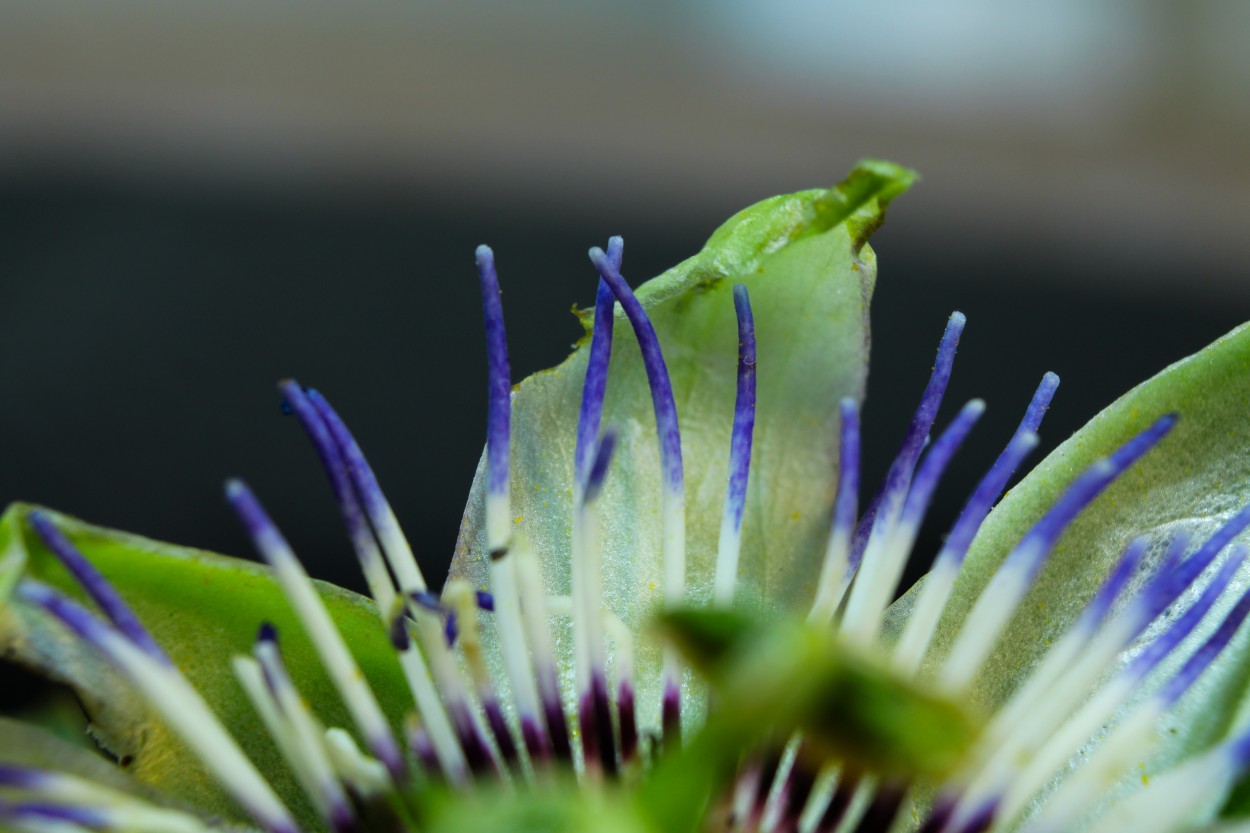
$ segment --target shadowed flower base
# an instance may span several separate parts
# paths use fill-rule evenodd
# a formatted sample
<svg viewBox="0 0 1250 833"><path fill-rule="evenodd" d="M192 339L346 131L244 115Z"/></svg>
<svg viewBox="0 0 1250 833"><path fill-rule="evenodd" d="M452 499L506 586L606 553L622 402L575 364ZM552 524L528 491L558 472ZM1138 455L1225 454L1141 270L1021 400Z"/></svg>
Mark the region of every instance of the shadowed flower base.
<svg viewBox="0 0 1250 833"><path fill-rule="evenodd" d="M0 642L9 654L82 691L85 679L103 680L101 697L121 698L177 737L177 754L194 761L231 800L208 808L82 774L24 761L15 748L0 753L0 828L24 831L382 830L857 831L1174 831L1206 829L1250 762L1250 733L1229 715L1215 740L1156 764L1179 703L1216 686L1212 669L1228 665L1250 605L1241 577L1250 508L1228 512L1196 539L1174 524L1123 536L1111 564L1077 591L999 697L985 681L1036 603L1034 589L1065 533L1107 492L1139 470L1188 414L1154 416L1066 475L992 559L979 555L992 510L1032 449L1059 378L1045 374L1012 437L969 497L923 582L893 603L931 496L986 405L973 399L931 438L966 319L951 314L910 427L879 491L859 512L859 378L823 395L830 408L812 435L827 433L828 490L813 482L810 497L823 502L820 543L767 557L813 565L798 611L762 578L757 523L770 523L773 452L769 361L794 333L767 329L776 316L757 316L752 296L793 290L740 282L718 296L695 267L684 289L634 293L621 274L623 243L617 237L590 255L600 280L588 338L578 349L578 406L559 442L514 424L527 389L512 389L494 254L477 250L488 350L488 442L466 518L459 563L440 595L431 591L359 445L323 396L290 380L280 385L285 409L297 419L319 454L372 596L371 606L330 593L313 582L247 485L231 480L226 495L268 565L292 627L258 620L251 652L230 661L250 718L187 677L187 639L164 648L124 596L132 578L95 557L83 526L38 509L9 513L9 545L0 564ZM840 187L745 211L719 243L728 274L759 274L821 235L842 250L850 303L866 305L876 261L863 242L912 175L871 162ZM714 451L703 424L678 419L704 355L672 355L652 313L673 298L680 304L731 302L737 358L716 396L727 404ZM552 448L544 464L567 469L545 518L517 518L516 496L538 491L525 459L534 443ZM649 394L646 425L610 399L628 360ZM346 623L348 608L379 623L369 649ZM77 584L30 568L42 546ZM637 572L637 597L621 601L620 569ZM338 698L343 726L326 724L326 698ZM258 741L271 750L262 765L253 762ZM867 330L847 342L862 353Z"/></svg>

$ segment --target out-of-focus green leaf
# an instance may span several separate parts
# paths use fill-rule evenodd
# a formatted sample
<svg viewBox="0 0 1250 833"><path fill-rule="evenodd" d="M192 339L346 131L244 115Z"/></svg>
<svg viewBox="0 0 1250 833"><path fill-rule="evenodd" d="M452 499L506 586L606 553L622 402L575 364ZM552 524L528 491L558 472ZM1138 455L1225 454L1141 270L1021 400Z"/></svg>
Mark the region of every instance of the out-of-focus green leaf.
<svg viewBox="0 0 1250 833"><path fill-rule="evenodd" d="M69 517L43 510L115 587L294 811L308 816L309 808L234 676L230 657L250 651L259 625L268 620L278 627L287 666L300 689L326 725L352 728L351 720L276 582L266 568L253 563L95 527ZM239 818L239 811L203 767L131 691L126 681L46 614L13 598L0 598L0 652L74 689L84 706L98 739L134 778L207 813ZM372 603L356 595L319 581L318 589L387 713L398 726L412 705L395 657ZM13 505L0 522L0 553L6 553L0 585L12 584L18 576L35 578L80 598L85 598L70 576L24 521L32 507ZM8 759L9 749L0 745L0 761Z"/></svg>
<svg viewBox="0 0 1250 833"><path fill-rule="evenodd" d="M885 665L846 647L832 630L791 617L770 622L738 613L690 608L662 614L659 626L691 662L706 672L716 708L709 716L707 733L725 739L724 753L733 762L737 751L770 737L784 742L792 733L799 732L820 759L841 761L852 768L881 774L935 776L951 772L976 735L974 721L959 705L891 672Z"/></svg>
<svg viewBox="0 0 1250 833"><path fill-rule="evenodd" d="M819 765L835 761L847 769L885 777L934 778L951 772L974 741L978 726L959 704L939 697L892 672L885 665L848 649L832 631L791 618L771 622L739 612L711 609L685 609L665 613L660 620L661 631L680 648L689 662L706 673L714 706L706 724L684 749L660 760L652 776L640 788L641 802L663 830L692 830L711 796L724 794L743 753L778 750L796 733L802 736L804 753Z"/></svg>
<svg viewBox="0 0 1250 833"><path fill-rule="evenodd" d="M868 305L875 282L876 257L864 241L882 220L887 203L914 181L913 172L883 162L861 164L841 186L772 198L738 213L714 233L702 252L638 288L637 293L655 325L671 376L681 425L687 494L687 580L692 599L709 597L727 476L737 361L737 329L731 288L738 282L747 285L754 310L758 348L758 400L739 574L739 600L792 606L809 604L813 595L836 482L838 403L843 396L862 396L869 340ZM618 307L603 423L619 432L613 463L600 503L603 520L605 598L611 609L636 631L661 600L661 479L651 399L636 340ZM513 398L512 500L517 525L538 550L551 594L568 595L572 475L576 425L587 359L587 338L565 363L524 380ZM466 509L452 574L486 587L483 472L480 466ZM658 714L657 648L644 644L637 651L640 715ZM570 639L560 640L565 661L571 657ZM588 294L596 284L588 270Z"/></svg>
<svg viewBox="0 0 1250 833"><path fill-rule="evenodd" d="M557 777L521 791L498 784L483 784L471 800L467 800L465 794L439 785L429 786L421 799L422 830L432 833L466 833L470 831L496 831L510 833L659 833L638 810L627 794L616 785L587 783L580 785L570 777Z"/></svg>
<svg viewBox="0 0 1250 833"><path fill-rule="evenodd" d="M1222 817L1245 819L1250 818L1250 779L1243 778L1231 791L1221 811Z"/></svg>

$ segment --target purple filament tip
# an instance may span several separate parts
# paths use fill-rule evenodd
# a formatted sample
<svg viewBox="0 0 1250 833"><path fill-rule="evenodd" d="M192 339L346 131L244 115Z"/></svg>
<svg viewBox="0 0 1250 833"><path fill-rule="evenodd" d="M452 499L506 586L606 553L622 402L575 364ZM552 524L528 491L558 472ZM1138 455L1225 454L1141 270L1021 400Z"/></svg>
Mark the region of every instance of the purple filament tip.
<svg viewBox="0 0 1250 833"><path fill-rule="evenodd" d="M861 518L853 539L848 574L853 574L858 567L879 511L890 503L901 501L907 490L918 459L930 431L949 382L959 340L966 323L966 316L957 311L951 314L939 345L936 360L930 377L898 454L888 471L883 485Z"/></svg>
<svg viewBox="0 0 1250 833"><path fill-rule="evenodd" d="M671 382L655 330L643 307L621 275L604 252L596 247L590 250L590 258L615 295L630 321L638 340L651 391L660 447L661 464L667 489L670 493L683 491L683 473L679 424Z"/></svg>
<svg viewBox="0 0 1250 833"><path fill-rule="evenodd" d="M324 397L317 390L307 390L308 399L324 422L340 451L349 477L375 528L382 535L381 521L387 517L387 505L380 486L372 469L365 458L361 449L341 418Z"/></svg>
<svg viewBox="0 0 1250 833"><path fill-rule="evenodd" d="M858 404L853 398L847 397L842 400L840 406L840 445L839 478L834 517L834 528L848 529L854 524L858 500L858 494L860 466L860 428Z"/></svg>
<svg viewBox="0 0 1250 833"><path fill-rule="evenodd" d="M278 640L277 628L270 622L264 621L258 630L257 641L262 642L276 643Z"/></svg>
<svg viewBox="0 0 1250 833"><path fill-rule="evenodd" d="M486 591L479 591L476 591L475 597L478 608L484 611L491 612L495 612L495 600L493 595Z"/></svg>
<svg viewBox="0 0 1250 833"><path fill-rule="evenodd" d="M1044 516L1038 521L1004 563L1004 570L1014 561L1019 564L1022 559L1029 559L1025 565L1030 576L1039 568L1045 555L1076 516L1116 479L1159 442L1175 425L1177 415L1169 414L1158 419L1149 427L1126 442L1109 456L1092 464L1067 489Z"/></svg>
<svg viewBox="0 0 1250 833"><path fill-rule="evenodd" d="M400 604L395 615L390 619L388 633L391 644L398 651L403 652L408 650L411 644L404 608Z"/></svg>
<svg viewBox="0 0 1250 833"><path fill-rule="evenodd" d="M1240 559L1229 558L1223 565L1215 577L1203 590L1197 599L1161 634L1144 648L1126 669L1125 673L1129 679L1140 680L1154 669L1194 630L1213 606L1240 566ZM1176 597L1172 596L1161 604L1156 606L1159 612ZM1187 587L1187 583L1177 589L1177 595Z"/></svg>
<svg viewBox="0 0 1250 833"><path fill-rule="evenodd" d="M756 405L756 343L753 313L747 289L743 284L737 284L733 289L735 308L737 314L739 349L736 399L731 437L730 464L725 509L731 517L734 529L740 529L745 504L754 429Z"/></svg>
<svg viewBox="0 0 1250 833"><path fill-rule="evenodd" d="M331 487L354 548L360 558L375 557L367 554L376 552L373 542L373 533L365 517L359 500L352 487L348 464L340 447L315 403L319 397L315 391L304 388L293 380L285 380L278 385L284 401L298 420L312 444L330 481Z"/></svg>
<svg viewBox="0 0 1250 833"><path fill-rule="evenodd" d="M420 606L428 610L439 613L444 613L445 609L437 595L432 592L431 591L415 591L409 594L411 599Z"/></svg>
<svg viewBox="0 0 1250 833"><path fill-rule="evenodd" d="M1212 636L1194 653L1178 673L1172 677L1158 695L1169 706L1179 700L1229 643L1240 628L1250 611L1250 589L1241 595L1235 606ZM1247 547L1239 547L1230 554L1228 564L1233 564L1234 570L1245 560ZM1226 578L1221 574L1218 589L1222 590L1231 578L1231 574Z"/></svg>
<svg viewBox="0 0 1250 833"><path fill-rule="evenodd" d="M16 803L0 801L0 819L8 818L13 819L47 820L53 822L53 827L60 829L54 822L66 822L81 829L96 830L106 830L112 827L107 816L95 808L65 806L57 804L40 802L30 802Z"/></svg>
<svg viewBox="0 0 1250 833"><path fill-rule="evenodd" d="M607 380L613 335L615 296L605 280L599 277L590 346L580 408L575 451L575 482L583 488L589 476L595 444L599 431ZM618 272L622 262L623 242L619 236L609 240L607 258Z"/></svg>
<svg viewBox="0 0 1250 833"><path fill-rule="evenodd" d="M1094 628L1103 620L1136 571L1149 547L1149 538L1140 537L1132 540L1125 549L1115 567L1083 611L1076 627Z"/></svg>
<svg viewBox="0 0 1250 833"><path fill-rule="evenodd" d="M453 612L449 612L446 618L444 628L444 635L446 643L449 648L454 646L458 637L459 629L457 615Z"/></svg>
<svg viewBox="0 0 1250 833"><path fill-rule="evenodd" d="M85 641L109 653L108 638L112 629L84 607L46 585L27 580L18 585L17 592L23 599L44 609Z"/></svg>
<svg viewBox="0 0 1250 833"><path fill-rule="evenodd" d="M920 466L905 505L904 517L919 525L941 477L961 445L984 412L986 404L980 400L973 400L967 404L933 444Z"/></svg>
<svg viewBox="0 0 1250 833"><path fill-rule="evenodd" d="M507 493L509 483L510 395L511 380L500 292L493 253L488 246L479 246L475 254L480 278L487 349L488 373L487 488L491 494Z"/></svg>
<svg viewBox="0 0 1250 833"><path fill-rule="evenodd" d="M1060 379L1058 375L1052 372L1047 372L1039 384L1029 405L1017 431L1017 434L1024 432L1037 432L1040 426L1060 383Z"/></svg>
<svg viewBox="0 0 1250 833"><path fill-rule="evenodd" d="M1014 435L977 486L965 505L950 532L939 556L953 568L961 564L982 523L995 503L1001 496L1014 472L1038 443L1037 431L1059 384L1059 376L1048 371L1038 386Z"/></svg>
<svg viewBox="0 0 1250 833"><path fill-rule="evenodd" d="M262 555L268 557L270 542L287 546L276 526L265 511L251 489L242 480L232 479L227 481L225 490L227 499Z"/></svg>
<svg viewBox="0 0 1250 833"><path fill-rule="evenodd" d="M1240 510L1199 547L1197 551L1179 565L1162 591L1164 595L1154 615L1158 613L1187 587L1213 562L1220 552L1250 525L1250 504Z"/></svg>
<svg viewBox="0 0 1250 833"><path fill-rule="evenodd" d="M1016 469L1036 446L1038 441L1036 434L1039 429L1059 384L1059 376L1049 371L1040 382L1020 423L1008 444L1000 454L965 505L951 532L945 549L961 559L990 509L1002 494Z"/></svg>
<svg viewBox="0 0 1250 833"><path fill-rule="evenodd" d="M1194 572L1186 579L1183 575L1195 559L1182 563L1189 539L1188 534L1183 531L1173 536L1168 543L1165 553L1144 588L1134 596L1132 614L1135 622L1132 638L1138 637L1152 621L1170 605L1201 571Z"/></svg>
<svg viewBox="0 0 1250 833"><path fill-rule="evenodd" d="M961 563L983 521L1004 490L1007 483L1017 467L1038 444L1037 435L1027 430L1015 435L976 488L961 512L947 539L942 551L942 557L950 559L955 567Z"/></svg>
<svg viewBox="0 0 1250 833"><path fill-rule="evenodd" d="M29 522L41 540L64 566L105 615L126 638L149 655L166 664L170 664L169 658L109 582L77 549L43 512L35 510L28 515Z"/></svg>
<svg viewBox="0 0 1250 833"><path fill-rule="evenodd" d="M48 774L41 770L29 768L24 766L9 764L0 764L0 786L22 789L37 789L46 784L51 780Z"/></svg>
<svg viewBox="0 0 1250 833"><path fill-rule="evenodd" d="M614 430L608 429L600 440L588 478L585 484L585 499L588 504L596 499L605 481L611 461L616 441L616 434Z"/></svg>

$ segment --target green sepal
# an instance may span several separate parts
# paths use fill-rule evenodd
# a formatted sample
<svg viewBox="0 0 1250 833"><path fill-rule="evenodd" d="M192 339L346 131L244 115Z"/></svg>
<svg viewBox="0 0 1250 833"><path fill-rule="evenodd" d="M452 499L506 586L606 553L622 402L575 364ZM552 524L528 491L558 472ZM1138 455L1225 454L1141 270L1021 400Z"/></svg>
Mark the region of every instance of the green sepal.
<svg viewBox="0 0 1250 833"><path fill-rule="evenodd" d="M298 688L326 726L354 726L278 584L265 566L93 526L49 510L42 510L112 584L294 812L316 830L311 810L232 672L231 657L250 652L260 623L269 621L278 628L284 659ZM201 764L132 691L127 681L47 614L12 597L0 600L0 653L74 689L88 714L94 736L133 778L207 814L241 819L241 812ZM394 653L372 602L332 585L316 582L319 592L396 729L413 706ZM0 552L6 553L0 587L29 576L82 600L85 594L24 521L33 507L15 503L0 520Z"/></svg>

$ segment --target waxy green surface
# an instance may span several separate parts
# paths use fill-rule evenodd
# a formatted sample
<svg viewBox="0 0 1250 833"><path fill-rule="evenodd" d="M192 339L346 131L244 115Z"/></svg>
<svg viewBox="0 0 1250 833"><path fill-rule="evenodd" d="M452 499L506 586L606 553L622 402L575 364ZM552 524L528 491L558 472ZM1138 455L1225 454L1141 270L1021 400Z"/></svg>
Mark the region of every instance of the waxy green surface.
<svg viewBox="0 0 1250 833"><path fill-rule="evenodd" d="M738 339L732 289L738 282L748 287L755 318L758 384L755 431L738 575L739 602L796 609L813 598L836 486L838 450L837 407L842 397L862 398L869 343L868 306L876 280L876 257L865 241L883 219L886 205L914 181L913 172L885 163L863 163L840 186L772 198L740 212L718 229L698 254L635 290L655 327L669 369L681 426L687 514L687 598L704 602L710 596L727 475L736 386ZM651 398L636 339L618 304L602 427L618 431L618 441L601 500L606 605L635 631L662 605L661 474ZM512 498L516 527L537 550L551 595L569 595L573 453L589 343L588 337L563 364L525 379L515 390L512 409ZM451 574L488 587L484 527L483 470L479 467L467 506ZM646 726L658 719L658 651L653 640L636 646L640 715ZM571 673L571 639L561 630L561 656ZM500 260L501 281L507 286L507 260ZM595 272L588 267L588 292L596 286ZM622 273L630 276L627 247Z"/></svg>

